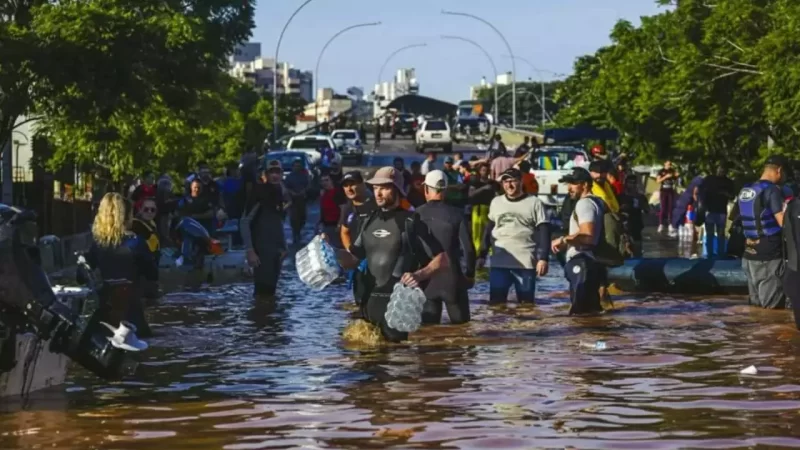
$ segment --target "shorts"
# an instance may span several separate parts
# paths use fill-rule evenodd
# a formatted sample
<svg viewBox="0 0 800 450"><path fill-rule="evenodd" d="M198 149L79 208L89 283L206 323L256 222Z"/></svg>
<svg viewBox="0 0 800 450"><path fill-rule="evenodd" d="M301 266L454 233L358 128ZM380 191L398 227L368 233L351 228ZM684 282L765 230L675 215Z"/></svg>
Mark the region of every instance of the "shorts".
<svg viewBox="0 0 800 450"><path fill-rule="evenodd" d="M570 297L571 303L570 314L585 314L598 313L603 311L599 289L607 285L607 268L593 259L583 254L578 254L568 261L565 267L565 275L569 282L570 288Z"/></svg>

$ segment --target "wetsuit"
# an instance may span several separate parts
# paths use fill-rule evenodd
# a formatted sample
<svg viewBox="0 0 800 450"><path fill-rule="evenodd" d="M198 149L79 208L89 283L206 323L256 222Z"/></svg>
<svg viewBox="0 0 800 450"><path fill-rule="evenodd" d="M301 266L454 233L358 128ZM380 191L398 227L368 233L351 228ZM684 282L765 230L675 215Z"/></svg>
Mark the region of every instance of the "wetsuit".
<svg viewBox="0 0 800 450"><path fill-rule="evenodd" d="M283 226L283 195L281 186L270 184L257 184L253 187L245 209L245 214L240 221L240 230L243 242L247 250L254 249L260 260L260 265L254 269L254 295L275 295L282 264L281 255L287 248Z"/></svg>
<svg viewBox="0 0 800 450"><path fill-rule="evenodd" d="M371 197L367 197L365 201L360 205L356 205L351 202L341 206L340 226L347 229L350 233L351 243L354 243L358 237L357 234L360 229L360 225L378 208L375 202ZM359 269L355 269L351 275L353 293L355 302L360 305L366 298L369 292L365 290L364 275L366 268L364 263ZM345 249L351 251L351 249Z"/></svg>
<svg viewBox="0 0 800 450"><path fill-rule="evenodd" d="M102 316L106 322L115 322L121 319L129 321L137 327L137 336L146 337L153 335L144 315L143 295L146 284L142 281L158 279L158 267L145 241L133 233L127 233L120 245L113 247L107 247L101 246L95 242L86 256L87 263L94 269L99 269L104 283L99 294L100 298L100 307L103 311ZM112 280L120 280L130 283L125 291L130 295L119 296L120 291L111 291Z"/></svg>
<svg viewBox="0 0 800 450"><path fill-rule="evenodd" d="M449 269L433 277L426 288L425 293L427 299L423 313L423 324L441 324L443 304L447 307L448 315L452 324L467 323L470 319L470 308L467 288L464 277L469 278L474 278L476 259L476 254L462 210L439 201L430 201L416 210L422 221L426 224L448 256L452 263ZM461 260L462 250L465 261L466 271L462 273L461 264L456 263Z"/></svg>
<svg viewBox="0 0 800 450"><path fill-rule="evenodd" d="M386 339L392 342L399 342L407 339L408 334L391 328L386 323L385 314L394 286L406 272L412 272L427 265L430 260L444 251L427 226L419 218L415 213L396 208L388 211L376 210L366 219L357 238L351 247L352 254L358 258L367 260L367 267L364 276L365 291L369 293L365 302L361 303L361 311L364 319L378 326Z"/></svg>

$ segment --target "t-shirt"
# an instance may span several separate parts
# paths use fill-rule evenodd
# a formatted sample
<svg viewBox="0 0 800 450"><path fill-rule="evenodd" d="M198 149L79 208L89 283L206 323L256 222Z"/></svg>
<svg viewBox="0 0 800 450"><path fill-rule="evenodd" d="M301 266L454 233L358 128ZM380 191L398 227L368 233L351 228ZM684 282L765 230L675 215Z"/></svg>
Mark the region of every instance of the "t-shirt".
<svg viewBox="0 0 800 450"><path fill-rule="evenodd" d="M754 241L747 239L745 243L745 248L742 258L757 261L771 261L782 257L783 244L782 233L758 239ZM775 213L779 213L783 212L784 204L784 197L781 188L776 185L772 185L761 191L763 209L768 208Z"/></svg>
<svg viewBox="0 0 800 450"><path fill-rule="evenodd" d="M661 184L661 190L673 190L675 187L675 178L670 178L665 180ZM663 176L667 174L674 174L676 172L672 169L668 170L666 169L662 169L658 172L657 177Z"/></svg>
<svg viewBox="0 0 800 450"><path fill-rule="evenodd" d="M597 182L593 183L591 193L594 196L598 197L609 207L612 212L617 213L619 212L619 205L616 196L610 183L604 181L602 182Z"/></svg>
<svg viewBox="0 0 800 450"><path fill-rule="evenodd" d="M355 206L352 202L348 202L340 206L341 212L339 221L339 225L349 229L354 234L358 231L360 225L359 221L364 219L375 210L377 209L377 205L371 197L368 197L362 205ZM356 236L353 235L353 239L354 241Z"/></svg>
<svg viewBox="0 0 800 450"><path fill-rule="evenodd" d="M491 178L496 180L502 173L514 166L515 162L514 158L505 156L501 156L494 159L491 163L490 170Z"/></svg>
<svg viewBox="0 0 800 450"><path fill-rule="evenodd" d="M534 254L535 248L535 228L547 220L542 202L536 196L524 196L518 199L509 199L504 195L493 199L490 205L488 217L494 224L492 235L494 242L490 265L494 268L531 269L535 268L536 262Z"/></svg>
<svg viewBox="0 0 800 450"><path fill-rule="evenodd" d="M699 187L699 196L706 211L711 213L722 214L727 213L727 206L729 201L735 193L732 181L726 177L721 177L714 175L710 175L705 177Z"/></svg>
<svg viewBox="0 0 800 450"><path fill-rule="evenodd" d="M593 238L593 246L596 246L600 241L602 230L602 213L600 200L590 197L586 197L579 200L575 206L573 213L570 217L569 228L569 235L573 235L579 232L579 225L590 222L594 223ZM570 245L567 250L566 257L567 261L578 255L584 254L594 259L592 249L580 249Z"/></svg>

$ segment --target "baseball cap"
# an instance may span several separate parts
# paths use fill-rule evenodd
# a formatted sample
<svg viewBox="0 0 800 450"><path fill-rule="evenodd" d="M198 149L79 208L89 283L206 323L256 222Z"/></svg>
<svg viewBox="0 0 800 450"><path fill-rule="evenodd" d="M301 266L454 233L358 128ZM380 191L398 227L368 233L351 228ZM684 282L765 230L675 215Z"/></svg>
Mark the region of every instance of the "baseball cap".
<svg viewBox="0 0 800 450"><path fill-rule="evenodd" d="M572 173L563 177L559 181L560 183L575 184L585 182L591 182L592 180L591 174L586 169L578 167L572 169Z"/></svg>
<svg viewBox="0 0 800 450"><path fill-rule="evenodd" d="M446 188L448 184L447 179L443 171L439 170L433 170L428 173L425 177L424 184L430 187L438 190L442 190Z"/></svg>
<svg viewBox="0 0 800 450"><path fill-rule="evenodd" d="M517 169L512 167L503 172L498 178L498 181L502 182L506 179L521 179L522 177L522 173Z"/></svg>
<svg viewBox="0 0 800 450"><path fill-rule="evenodd" d="M446 157L444 161L445 164L453 164L454 160L452 157Z"/></svg>
<svg viewBox="0 0 800 450"><path fill-rule="evenodd" d="M400 191L402 195L405 195L404 185L401 173L393 167L389 166L377 170L371 179L367 180L367 184L374 185L394 184L395 187Z"/></svg>
<svg viewBox="0 0 800 450"><path fill-rule="evenodd" d="M345 174L342 179L342 183L344 183L350 181L357 183L363 183L364 181L362 174L358 171L350 171Z"/></svg>
<svg viewBox="0 0 800 450"><path fill-rule="evenodd" d="M274 170L278 170L282 171L282 165L280 161L278 160L268 160L266 166L264 170L267 171Z"/></svg>
<svg viewBox="0 0 800 450"><path fill-rule="evenodd" d="M765 165L772 165L777 166L783 168L788 168L790 164L789 160L785 156L779 155L773 155L769 157L765 160Z"/></svg>

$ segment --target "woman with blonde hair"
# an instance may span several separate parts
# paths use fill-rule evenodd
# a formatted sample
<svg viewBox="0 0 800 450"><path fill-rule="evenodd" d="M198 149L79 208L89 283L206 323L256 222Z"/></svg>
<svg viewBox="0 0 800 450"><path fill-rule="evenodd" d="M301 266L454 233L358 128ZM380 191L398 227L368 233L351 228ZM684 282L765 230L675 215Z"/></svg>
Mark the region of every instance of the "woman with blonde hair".
<svg viewBox="0 0 800 450"><path fill-rule="evenodd" d="M101 317L113 326L117 326L121 320L127 320L137 327L137 336L146 337L152 334L144 316L142 286L147 285L142 281L157 279L158 269L146 242L130 231L133 219L133 205L119 193L107 193L101 201L92 228L93 243L86 260L92 268L99 270L104 282L100 292L100 308L104 310Z"/></svg>

